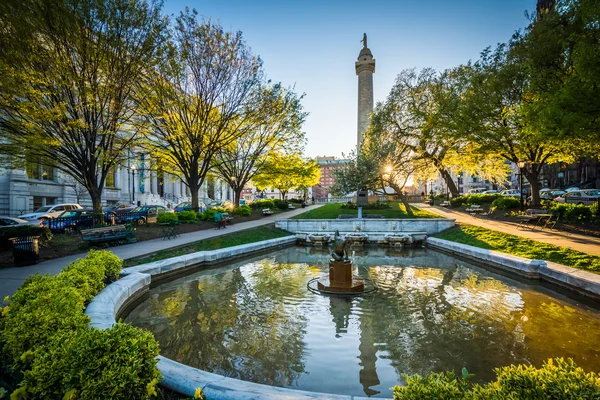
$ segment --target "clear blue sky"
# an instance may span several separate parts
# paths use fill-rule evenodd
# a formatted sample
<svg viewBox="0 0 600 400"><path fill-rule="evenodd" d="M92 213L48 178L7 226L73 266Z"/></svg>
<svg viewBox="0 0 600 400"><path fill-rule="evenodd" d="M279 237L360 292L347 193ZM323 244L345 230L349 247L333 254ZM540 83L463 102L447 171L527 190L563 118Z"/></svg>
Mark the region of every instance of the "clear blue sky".
<svg viewBox="0 0 600 400"><path fill-rule="evenodd" d="M262 58L268 78L296 88L297 93L306 93L302 106L310 113L304 126L308 142L305 153L309 156L330 155L338 157L356 147L357 101L357 79L353 65L362 46L360 41L364 32L368 34L368 45L376 60L376 72L374 76L374 102L385 100L398 74L402 69L431 67L440 70L476 59L485 47L507 41L516 30L524 28L528 22L524 13L535 11L535 0L346 0L281 0L277 1L245 0L167 0L164 9L167 14L177 14L186 6L196 9L202 17L218 20L226 29L243 32L243 37L253 51Z"/></svg>

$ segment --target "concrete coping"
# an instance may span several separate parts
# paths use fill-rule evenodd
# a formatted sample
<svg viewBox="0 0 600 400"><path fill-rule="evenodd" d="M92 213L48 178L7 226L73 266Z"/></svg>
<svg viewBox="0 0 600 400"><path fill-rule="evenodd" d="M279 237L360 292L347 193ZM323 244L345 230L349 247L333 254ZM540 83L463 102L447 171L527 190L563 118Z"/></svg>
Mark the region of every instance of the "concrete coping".
<svg viewBox="0 0 600 400"><path fill-rule="evenodd" d="M541 260L534 260L485 249L437 238L429 237L427 241L427 246L478 262L482 262L527 278L550 282L591 298L600 299L600 275L590 272L577 269L560 264Z"/></svg>
<svg viewBox="0 0 600 400"><path fill-rule="evenodd" d="M297 238L293 235L284 237L211 251L204 251L123 269L120 279L104 288L90 303L86 309L86 314L91 318L90 326L99 329L107 329L116 324L116 317L127 302L148 290L153 277L205 263L213 262L266 249L295 243ZM163 378L160 385L192 398L197 388L202 388L206 398L222 400L239 400L260 399L273 400L282 399L313 400L317 399L346 400L367 400L367 397L328 394L276 387L234 379L211 373L185 365L162 356L158 356L158 366Z"/></svg>

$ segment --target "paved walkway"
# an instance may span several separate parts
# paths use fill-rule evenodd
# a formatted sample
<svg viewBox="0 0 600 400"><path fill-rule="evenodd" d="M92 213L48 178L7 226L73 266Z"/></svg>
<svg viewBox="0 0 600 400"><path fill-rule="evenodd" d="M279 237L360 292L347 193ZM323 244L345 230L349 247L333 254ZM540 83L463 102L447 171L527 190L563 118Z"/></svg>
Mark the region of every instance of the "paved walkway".
<svg viewBox="0 0 600 400"><path fill-rule="evenodd" d="M317 204L304 209L300 208L250 221L232 224L225 229L211 229L182 234L177 238L169 240L156 239L109 248L113 253L123 259L128 259L154 253L158 251L184 245L206 239L273 223L279 219L288 218L321 206ZM27 277L36 273L53 275L58 273L71 262L86 255L88 252L42 262L32 266L25 267L0 269L0 305L6 305L3 299L8 295L12 295L21 285Z"/></svg>
<svg viewBox="0 0 600 400"><path fill-rule="evenodd" d="M416 204L417 207L437 214L449 218L455 218L457 223L468 224L506 233L534 240L568 248L585 253L600 256L600 238L588 236L556 230L550 230L546 229L542 231L538 228L534 230L529 228L517 229L517 223L491 220L481 216L473 216L446 208L436 206L432 207L426 204Z"/></svg>

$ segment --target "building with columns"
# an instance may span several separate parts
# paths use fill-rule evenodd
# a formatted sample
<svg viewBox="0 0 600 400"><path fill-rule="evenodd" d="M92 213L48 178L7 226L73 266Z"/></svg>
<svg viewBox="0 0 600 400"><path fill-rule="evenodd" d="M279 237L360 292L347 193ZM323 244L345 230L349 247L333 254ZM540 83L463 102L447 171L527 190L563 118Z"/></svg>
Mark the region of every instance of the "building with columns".
<svg viewBox="0 0 600 400"><path fill-rule="evenodd" d="M374 101L373 98L373 75L375 72L375 60L370 50L367 46L367 36L365 32L362 40L363 46L355 63L355 70L358 77L358 107L357 130L357 147L359 150L363 140L363 136L370 123L370 116L373 110Z"/></svg>
<svg viewBox="0 0 600 400"><path fill-rule="evenodd" d="M11 216L18 216L46 205L62 203L78 203L85 207L91 207L91 200L84 188L74 182L72 178L56 169L39 164L29 162L25 169L0 169L0 215ZM103 206L121 203L133 203L137 205L154 204L173 207L179 203L191 200L189 190L179 177L162 171L150 166L141 155L116 168L107 177L102 196ZM225 182L216 181L210 184L206 181L199 192L200 200L206 202L210 200L233 200L233 191Z"/></svg>

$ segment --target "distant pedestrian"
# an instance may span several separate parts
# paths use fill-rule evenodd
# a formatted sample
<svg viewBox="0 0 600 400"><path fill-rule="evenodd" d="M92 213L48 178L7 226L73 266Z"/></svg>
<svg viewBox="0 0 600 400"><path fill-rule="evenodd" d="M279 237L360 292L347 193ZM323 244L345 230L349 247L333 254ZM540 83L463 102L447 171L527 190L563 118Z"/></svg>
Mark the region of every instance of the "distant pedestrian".
<svg viewBox="0 0 600 400"><path fill-rule="evenodd" d="M223 215L219 209L215 214L214 217L214 221L217 226L216 229L220 229L221 227L225 228L226 226L226 221L223 216Z"/></svg>

